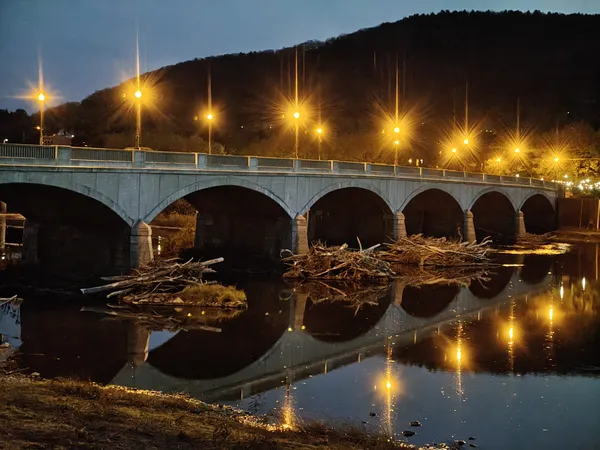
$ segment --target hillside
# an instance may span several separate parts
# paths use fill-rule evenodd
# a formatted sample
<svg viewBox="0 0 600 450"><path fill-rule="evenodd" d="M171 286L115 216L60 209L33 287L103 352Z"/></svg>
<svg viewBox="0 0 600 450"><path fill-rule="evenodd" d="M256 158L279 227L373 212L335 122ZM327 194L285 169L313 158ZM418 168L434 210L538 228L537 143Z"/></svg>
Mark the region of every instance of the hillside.
<svg viewBox="0 0 600 450"><path fill-rule="evenodd" d="M377 104L393 105L396 57L399 61L401 105L416 112L419 129L415 131L413 145L433 156L440 129L450 124L455 101L459 121L463 121L465 84L469 83L469 114L472 121L483 121L481 127L499 129L503 126L513 126L516 120L516 100L520 97L522 125L543 131L575 121L584 121L596 128L600 125L600 65L596 62L600 49L600 16L507 12L443 12L439 14L419 15L321 42L310 42L298 47L300 96L310 93L314 105L320 97L321 114L338 142L360 143L360 135L369 134L381 126ZM281 136L280 113L274 106L282 94L293 94L294 48L274 51L229 55L194 60L163 68L145 75L154 85L156 111L144 113L144 133L175 134L179 136L204 135L199 122L193 120L207 101L207 77L210 66L213 104L219 106L219 124L215 124L214 139L225 145L225 150L234 153L244 152L285 154L292 142L282 138L267 151L259 147L273 135ZM48 128L66 128L85 138L89 145L107 144L106 134L126 132L129 137L135 119L132 114L122 114L123 85L93 93L79 104L69 104L47 114ZM341 156L362 157L340 148Z"/></svg>

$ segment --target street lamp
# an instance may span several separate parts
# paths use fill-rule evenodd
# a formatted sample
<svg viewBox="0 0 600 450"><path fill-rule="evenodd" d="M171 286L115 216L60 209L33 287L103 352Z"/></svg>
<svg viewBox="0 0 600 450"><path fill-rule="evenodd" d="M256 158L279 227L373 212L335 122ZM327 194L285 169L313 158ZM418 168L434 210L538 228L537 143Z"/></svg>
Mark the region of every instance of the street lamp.
<svg viewBox="0 0 600 450"><path fill-rule="evenodd" d="M397 138L394 142L395 146L395 150L394 165L397 166L398 164L398 151L399 141Z"/></svg>
<svg viewBox="0 0 600 450"><path fill-rule="evenodd" d="M520 148L516 147L518 148L515 148L515 153L520 153Z"/></svg>
<svg viewBox="0 0 600 450"><path fill-rule="evenodd" d="M323 130L320 126L316 131L318 136L318 159L321 160L321 146Z"/></svg>
<svg viewBox="0 0 600 450"><path fill-rule="evenodd" d="M212 113L208 113L206 117L208 121L208 153L211 154L212 152L212 121L214 117Z"/></svg>
<svg viewBox="0 0 600 450"><path fill-rule="evenodd" d="M139 88L135 91L134 95L137 99L136 104L136 117L137 115L136 126L135 147L140 150L141 142L141 103L142 93Z"/></svg>
<svg viewBox="0 0 600 450"><path fill-rule="evenodd" d="M469 142L468 138L465 138L463 142L466 146L467 144L468 146Z"/></svg>
<svg viewBox="0 0 600 450"><path fill-rule="evenodd" d="M456 148L452 148L451 152L452 150L452 153L457 153L457 149Z"/></svg>
<svg viewBox="0 0 600 450"><path fill-rule="evenodd" d="M40 92L37 97L40 107L40 124L39 128L40 132L39 145L43 145L43 133L44 111L44 107L45 97L44 93Z"/></svg>

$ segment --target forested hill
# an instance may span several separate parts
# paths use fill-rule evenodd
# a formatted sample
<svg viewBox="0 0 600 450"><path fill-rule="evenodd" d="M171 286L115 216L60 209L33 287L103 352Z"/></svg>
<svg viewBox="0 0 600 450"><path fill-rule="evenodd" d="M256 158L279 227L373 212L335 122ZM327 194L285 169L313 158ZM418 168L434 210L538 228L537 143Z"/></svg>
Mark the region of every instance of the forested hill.
<svg viewBox="0 0 600 450"><path fill-rule="evenodd" d="M464 110L465 84L468 80L471 118L514 124L517 98L520 98L522 121L543 130L574 120L585 121L595 127L599 126L600 102L600 16L507 12L443 12L438 14L419 15L320 42L309 42L290 49L226 55L184 62L146 74L145 78L154 85L156 111L144 113L144 127L186 136L199 132L199 123L193 120L207 100L207 74L211 73L213 103L220 108L218 126L215 121L215 139L236 152L277 132L277 121L281 116L276 107L281 94L293 94L294 74L294 52L298 52L299 93L301 97L310 95L314 105L320 98L321 114L338 136L372 130L378 119L378 104L391 105L394 94L396 60L398 59L401 105L417 108L427 125L438 125L451 120L454 104L461 115ZM134 120L131 114L122 114L123 85L93 93L79 104L65 105L48 114L49 127L68 129L87 137L91 144L100 144L104 135L129 131Z"/></svg>

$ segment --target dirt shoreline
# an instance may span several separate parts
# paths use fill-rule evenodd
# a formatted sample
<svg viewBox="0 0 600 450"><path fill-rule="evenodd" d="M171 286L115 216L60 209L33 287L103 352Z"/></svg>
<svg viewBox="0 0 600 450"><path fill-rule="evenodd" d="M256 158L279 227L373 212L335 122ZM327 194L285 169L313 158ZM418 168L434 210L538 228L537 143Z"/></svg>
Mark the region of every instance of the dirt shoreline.
<svg viewBox="0 0 600 450"><path fill-rule="evenodd" d="M3 374L0 378L0 448L13 449L32 448L147 449L228 449L245 450L274 449L333 450L373 449L378 450L413 448L404 444L388 442L385 437L366 434L355 430L335 431L318 424L302 426L294 425L294 431L284 431L285 427L256 418L231 408L209 405L182 395L166 395L155 392L134 390L113 386L102 386L91 383L67 380L43 380L24 376Z"/></svg>

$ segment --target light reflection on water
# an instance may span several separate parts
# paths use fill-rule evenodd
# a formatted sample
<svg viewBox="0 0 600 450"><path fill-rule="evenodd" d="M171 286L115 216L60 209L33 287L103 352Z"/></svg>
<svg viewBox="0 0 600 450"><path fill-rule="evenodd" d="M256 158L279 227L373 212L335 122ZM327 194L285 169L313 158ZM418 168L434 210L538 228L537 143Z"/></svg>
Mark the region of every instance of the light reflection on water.
<svg viewBox="0 0 600 450"><path fill-rule="evenodd" d="M418 289L395 285L377 306L368 306L358 312L341 304L311 301L310 294L277 281L239 283L248 293L249 309L235 318L215 324L222 331L185 330L170 332L80 311L79 307L24 304L21 311L22 328L0 313L0 332L22 338L18 363L47 377L66 376L169 392L184 391L207 401L229 403L254 413L266 414L285 428L295 428L303 417L336 423L350 421L369 430L381 431L398 440L406 429L417 433L407 441L420 444L476 437L479 448L563 448L566 438L572 448L593 448L600 395L600 291L596 247L585 247L560 257L524 257L524 267L503 267L485 286L473 285L468 289L438 288ZM424 426L411 429L410 421L420 421Z"/></svg>

